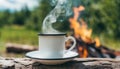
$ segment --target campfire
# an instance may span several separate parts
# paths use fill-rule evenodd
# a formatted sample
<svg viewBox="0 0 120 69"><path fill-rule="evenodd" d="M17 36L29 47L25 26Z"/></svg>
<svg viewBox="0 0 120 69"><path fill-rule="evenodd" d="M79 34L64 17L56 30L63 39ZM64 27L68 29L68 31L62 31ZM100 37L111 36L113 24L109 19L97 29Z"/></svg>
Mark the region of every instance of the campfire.
<svg viewBox="0 0 120 69"><path fill-rule="evenodd" d="M70 28L73 30L73 34L72 34L76 39L77 42L76 49L79 54L79 57L82 58L92 57L107 58L115 58L120 55L120 52L118 52L114 50L110 49L105 46L103 46L100 42L99 38L97 37L93 39L91 35L92 35L92 29L88 29L87 25L83 19L78 20L80 19L78 19L80 14L81 14L81 13L85 8L82 6L77 7L73 8L74 16L69 19L70 24ZM67 45L68 48L70 46L68 45L72 42L69 42L65 45Z"/></svg>
<svg viewBox="0 0 120 69"><path fill-rule="evenodd" d="M120 56L120 52L109 48L108 47L101 44L99 39L98 37L92 38L92 29L88 29L87 23L82 19L79 20L79 17L82 11L83 11L86 9L82 6L77 7L73 8L74 16L69 19L70 24L70 28L73 30L72 33L72 34L75 38L77 43L76 45L75 52L76 50L79 54L79 57L82 58L92 57L107 58L117 58L115 57ZM43 33L49 33L51 29L52 31L52 33L60 33L52 28L52 23L55 23L53 22L57 20L54 19L56 19L61 15L58 10L59 8L61 12L63 8L66 8L61 5L65 4L63 3L58 2L58 4L55 9L53 9L51 13L46 17L43 23L44 27L43 25L43 31L46 31ZM24 51L21 53L28 51L36 50L36 48L31 48L33 49L29 48L27 49L23 47L24 48L17 47L17 46L13 44L9 44L7 47L7 52L18 52ZM69 48L71 46L72 42L71 40L67 42L66 43L66 47ZM56 18L54 18L55 16L54 12L55 13L60 15L58 16L56 16ZM60 6L62 7L57 7ZM19 51L18 50L19 48Z"/></svg>

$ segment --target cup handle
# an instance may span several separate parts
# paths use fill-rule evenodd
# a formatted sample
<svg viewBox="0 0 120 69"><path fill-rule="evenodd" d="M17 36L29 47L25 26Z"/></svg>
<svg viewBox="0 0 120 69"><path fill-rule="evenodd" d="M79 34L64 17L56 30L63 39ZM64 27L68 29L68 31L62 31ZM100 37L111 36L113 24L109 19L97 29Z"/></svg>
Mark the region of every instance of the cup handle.
<svg viewBox="0 0 120 69"><path fill-rule="evenodd" d="M66 52L73 50L71 49L75 48L76 45L76 41L74 37L70 36L66 37L66 40L64 41L68 41L69 39L73 40L73 45L64 53L68 53Z"/></svg>

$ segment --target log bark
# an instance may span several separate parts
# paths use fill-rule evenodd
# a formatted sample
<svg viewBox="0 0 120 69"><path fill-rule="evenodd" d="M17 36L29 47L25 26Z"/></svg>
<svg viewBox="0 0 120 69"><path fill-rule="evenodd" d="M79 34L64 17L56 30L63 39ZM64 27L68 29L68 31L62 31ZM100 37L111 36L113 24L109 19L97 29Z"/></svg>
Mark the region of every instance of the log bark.
<svg viewBox="0 0 120 69"><path fill-rule="evenodd" d="M0 69L120 69L120 59L116 59L102 58L76 58L72 61L64 63L65 64L57 65L44 65L38 62L28 58L0 58Z"/></svg>
<svg viewBox="0 0 120 69"><path fill-rule="evenodd" d="M25 53L31 51L37 50L38 48L34 46L26 45L17 44L7 43L6 46L6 52L9 53Z"/></svg>

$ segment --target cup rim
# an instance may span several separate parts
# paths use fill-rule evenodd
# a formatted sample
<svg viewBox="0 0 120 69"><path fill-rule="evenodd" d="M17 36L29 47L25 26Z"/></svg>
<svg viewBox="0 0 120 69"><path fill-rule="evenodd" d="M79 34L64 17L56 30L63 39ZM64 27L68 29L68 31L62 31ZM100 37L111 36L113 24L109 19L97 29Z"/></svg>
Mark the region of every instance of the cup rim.
<svg viewBox="0 0 120 69"><path fill-rule="evenodd" d="M67 35L65 33L61 34L46 34L38 33L39 36L60 36Z"/></svg>

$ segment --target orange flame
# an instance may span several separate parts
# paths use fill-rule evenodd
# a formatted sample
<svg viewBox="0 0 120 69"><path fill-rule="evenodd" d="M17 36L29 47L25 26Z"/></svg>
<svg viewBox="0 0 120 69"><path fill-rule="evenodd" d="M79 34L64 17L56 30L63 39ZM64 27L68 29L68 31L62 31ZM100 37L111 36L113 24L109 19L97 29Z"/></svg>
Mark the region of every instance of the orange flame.
<svg viewBox="0 0 120 69"><path fill-rule="evenodd" d="M96 47L100 47L101 43L100 45L100 41L98 37L95 38L96 46Z"/></svg>
<svg viewBox="0 0 120 69"><path fill-rule="evenodd" d="M73 28L74 32L76 38L81 37L81 39L85 42L89 43L92 42L91 36L92 32L92 29L87 29L87 25L84 21L83 19L82 21L82 19L78 21L79 20L77 20L80 14L79 12L83 11L85 8L82 6L81 6L77 8L73 8L74 13L74 17L69 19L71 25L70 26L72 30Z"/></svg>

